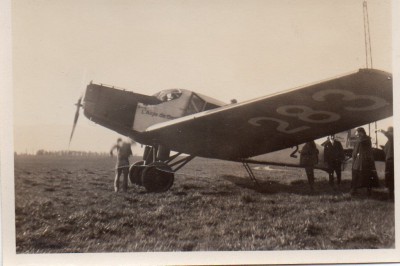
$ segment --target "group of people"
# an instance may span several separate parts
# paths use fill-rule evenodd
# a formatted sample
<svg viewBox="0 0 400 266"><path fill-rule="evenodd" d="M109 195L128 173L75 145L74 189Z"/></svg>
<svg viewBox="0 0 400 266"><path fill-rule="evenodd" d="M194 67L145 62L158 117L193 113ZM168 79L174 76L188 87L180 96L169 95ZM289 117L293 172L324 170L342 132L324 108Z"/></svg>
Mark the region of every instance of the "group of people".
<svg viewBox="0 0 400 266"><path fill-rule="evenodd" d="M356 194L358 189L366 186L367 192L369 195L373 186L377 185L378 179L376 171L371 139L366 133L365 128L358 127L355 134L357 138L352 155L352 169L351 192L352 195ZM341 180L342 163L345 158L344 150L340 142L336 140L333 134L322 145L324 148L324 161L328 167L329 181L332 187L334 184L334 173L336 173L338 186L340 186ZM378 131L386 136L387 141L384 147L385 159L385 182L388 189L390 199L394 199L394 169L393 138L393 127L389 127L387 131L383 130ZM319 152L314 141L310 141L305 144L300 152L300 163L305 169L307 177L311 190L314 190L314 168L318 161L318 156Z"/></svg>
<svg viewBox="0 0 400 266"><path fill-rule="evenodd" d="M357 138L352 155L352 169L351 192L352 195L356 194L359 188L366 187L368 195L373 185L374 181L378 182L373 154L371 138L366 133L363 127L358 127L355 134ZM334 175L336 172L337 184L340 187L341 181L342 164L345 158L344 150L340 142L336 140L333 134L323 143L324 151L324 161L328 167L329 181L330 185L334 187ZM120 137L110 151L110 155L113 156L113 151L117 149L117 156L116 173L114 183L114 189L117 193L120 189L120 176L123 175L122 187L122 191L126 191L128 184L129 158L132 154L131 147L132 143L124 142ZM385 159L385 182L388 189L390 199L394 199L394 168L393 127L389 127L387 131L381 130L378 131L386 136L387 141L384 147ZM304 167L311 190L314 190L314 168L318 161L319 152L314 141L310 141L305 144L300 152L300 165Z"/></svg>
<svg viewBox="0 0 400 266"><path fill-rule="evenodd" d="M324 149L324 162L326 162L328 166L329 182L333 187L334 183L334 173L336 173L337 179L337 184L340 185L341 181L341 167L345 157L343 148L340 142L336 140L334 135L332 135L323 143ZM305 144L300 152L300 165L304 166L308 180L311 190L314 190L314 168L317 163L318 165L319 157L319 152L314 141L310 141Z"/></svg>

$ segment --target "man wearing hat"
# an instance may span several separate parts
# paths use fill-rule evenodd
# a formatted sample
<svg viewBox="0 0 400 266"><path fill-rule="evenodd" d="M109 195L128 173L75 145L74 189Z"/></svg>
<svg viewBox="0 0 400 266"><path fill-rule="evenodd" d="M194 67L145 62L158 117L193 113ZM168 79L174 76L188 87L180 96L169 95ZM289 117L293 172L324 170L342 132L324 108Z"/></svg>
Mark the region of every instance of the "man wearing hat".
<svg viewBox="0 0 400 266"><path fill-rule="evenodd" d="M345 157L343 148L340 142L335 139L335 135L330 135L324 143L322 144L324 148L324 162L328 164L329 182L332 187L334 184L334 172L336 172L338 186L340 185L341 181L341 173L342 163Z"/></svg>

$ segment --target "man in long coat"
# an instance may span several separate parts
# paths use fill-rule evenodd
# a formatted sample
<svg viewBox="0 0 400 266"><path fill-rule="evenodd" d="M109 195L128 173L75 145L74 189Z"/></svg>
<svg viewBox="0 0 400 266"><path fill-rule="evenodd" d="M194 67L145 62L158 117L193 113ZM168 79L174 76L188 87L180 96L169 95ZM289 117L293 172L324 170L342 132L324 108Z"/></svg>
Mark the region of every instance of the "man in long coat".
<svg viewBox="0 0 400 266"><path fill-rule="evenodd" d="M341 181L342 163L345 157L343 148L340 142L336 140L334 135L332 135L328 137L327 141L323 143L324 149L324 162L327 163L328 167L329 181L330 185L334 186L334 172L336 172L337 180L337 184L340 185Z"/></svg>
<svg viewBox="0 0 400 266"><path fill-rule="evenodd" d="M371 192L372 182L373 170L375 170L375 164L372 151L372 145L371 138L366 134L365 129L360 127L356 129L356 135L357 139L352 155L353 162L352 167L352 171L351 194L355 194L358 188L367 187L368 196Z"/></svg>

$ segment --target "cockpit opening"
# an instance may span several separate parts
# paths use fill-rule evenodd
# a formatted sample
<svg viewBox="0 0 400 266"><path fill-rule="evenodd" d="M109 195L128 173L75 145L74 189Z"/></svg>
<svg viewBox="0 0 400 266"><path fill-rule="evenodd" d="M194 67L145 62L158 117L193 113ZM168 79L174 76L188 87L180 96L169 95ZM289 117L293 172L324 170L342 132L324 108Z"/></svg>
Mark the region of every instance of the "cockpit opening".
<svg viewBox="0 0 400 266"><path fill-rule="evenodd" d="M164 90L157 93L153 96L155 97L161 101L164 102L168 102L172 100L178 99L182 95L182 91L179 89L167 89L169 90Z"/></svg>

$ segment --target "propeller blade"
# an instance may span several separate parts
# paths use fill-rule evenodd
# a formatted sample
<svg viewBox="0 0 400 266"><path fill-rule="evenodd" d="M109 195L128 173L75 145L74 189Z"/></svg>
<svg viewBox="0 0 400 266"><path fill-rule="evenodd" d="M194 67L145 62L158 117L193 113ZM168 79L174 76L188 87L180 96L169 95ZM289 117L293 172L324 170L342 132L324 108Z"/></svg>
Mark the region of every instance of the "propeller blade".
<svg viewBox="0 0 400 266"><path fill-rule="evenodd" d="M71 143L71 142L76 126L79 116L80 108L81 107L82 95L78 100L78 102L76 104L77 108L74 119L73 124L72 130L69 141L69 147Z"/></svg>

